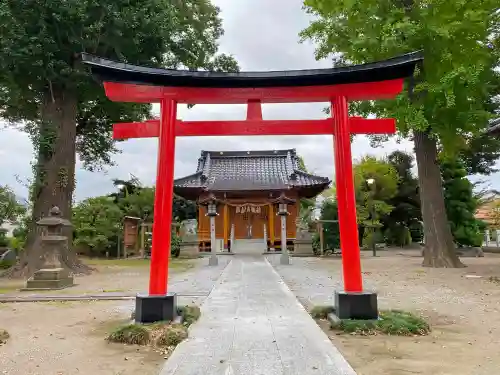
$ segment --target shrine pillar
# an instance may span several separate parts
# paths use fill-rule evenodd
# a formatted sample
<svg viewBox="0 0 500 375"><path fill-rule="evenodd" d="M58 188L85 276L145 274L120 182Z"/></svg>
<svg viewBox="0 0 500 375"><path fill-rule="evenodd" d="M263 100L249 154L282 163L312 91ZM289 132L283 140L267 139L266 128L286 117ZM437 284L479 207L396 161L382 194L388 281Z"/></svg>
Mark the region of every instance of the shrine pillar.
<svg viewBox="0 0 500 375"><path fill-rule="evenodd" d="M334 130L334 149L336 189L338 206L340 237L344 285L344 291L335 292L336 315L341 319L349 318L364 319L378 319L377 294L363 291L356 208L353 173L348 108L348 102L346 96L338 96L332 103L331 112L333 116Z"/></svg>
<svg viewBox="0 0 500 375"><path fill-rule="evenodd" d="M274 222L274 206L271 204L269 204L268 209L269 215L268 219L269 225L269 232L270 244L270 248L274 248L275 237Z"/></svg>
<svg viewBox="0 0 500 375"><path fill-rule="evenodd" d="M223 209L223 239L224 243L223 246L224 250L228 250L228 237L229 237L228 233L229 229L228 225L229 221L229 216L228 207L227 203L225 203Z"/></svg>
<svg viewBox="0 0 500 375"><path fill-rule="evenodd" d="M155 190L154 211L150 272L149 295L138 295L136 299L136 322L147 323L159 321L169 321L174 320L177 314L176 297L175 293L168 293L167 286L170 253L172 230L171 231L173 197L174 162L175 154L175 129L177 109L177 103L171 99L162 99L161 104L161 110L159 142L157 169L157 177Z"/></svg>

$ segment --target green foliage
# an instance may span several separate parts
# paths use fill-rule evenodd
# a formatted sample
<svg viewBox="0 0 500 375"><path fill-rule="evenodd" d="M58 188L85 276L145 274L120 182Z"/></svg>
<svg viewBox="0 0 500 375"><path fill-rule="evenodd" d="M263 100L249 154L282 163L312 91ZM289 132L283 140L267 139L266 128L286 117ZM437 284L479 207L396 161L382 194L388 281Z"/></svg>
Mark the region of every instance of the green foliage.
<svg viewBox="0 0 500 375"><path fill-rule="evenodd" d="M180 247L182 240L180 236L179 236L175 233L173 233L171 239L171 255L174 257L178 257L180 254Z"/></svg>
<svg viewBox="0 0 500 375"><path fill-rule="evenodd" d="M342 320L337 324L332 324L332 328L340 330L347 333L365 335L375 335L379 333L390 335L406 336L427 335L430 331L430 326L424 319L407 312L395 310L391 310L389 311L381 311L379 315L379 320Z"/></svg>
<svg viewBox="0 0 500 375"><path fill-rule="evenodd" d="M201 311L199 307L197 306L192 306L186 305L188 306L183 306L178 308L178 313L181 317L182 315L183 324L188 327L191 325L199 319L201 315Z"/></svg>
<svg viewBox="0 0 500 375"><path fill-rule="evenodd" d="M397 192L399 177L396 169L389 162L370 156L366 156L354 165L354 176L358 221L362 224L367 225L380 224L379 219L381 216L389 214L394 207L386 202L395 196ZM371 184L367 182L373 180Z"/></svg>
<svg viewBox="0 0 500 375"><path fill-rule="evenodd" d="M432 0L424 2L414 0L397 2L390 0L375 1L369 0L356 1L348 0L331 1L323 0L304 0L308 12L317 17L302 34L303 38L311 38L319 44L316 54L317 58L324 58L333 53L340 53L335 62L340 63L361 63L380 60L408 52L423 49L425 54L424 64L418 70L411 95L401 95L397 100L366 102L360 103L356 110L361 113L382 116L397 117L399 130L405 135L410 130L430 130L437 135L447 150L455 150L466 145L468 138L481 133L492 113L491 98L500 90L498 73L492 70L497 66L500 54L498 50L498 27L499 23L498 4L497 0L482 0L478 2L447 0Z"/></svg>
<svg viewBox="0 0 500 375"><path fill-rule="evenodd" d="M7 341L10 337L9 333L5 330L0 328L0 345L1 345L7 342Z"/></svg>
<svg viewBox="0 0 500 375"><path fill-rule="evenodd" d="M127 216L131 216L140 218L147 222L152 222L154 213L154 196L155 192L154 188L150 187L146 187L135 190L133 193L128 194L122 198L116 201L117 204L123 212L126 212Z"/></svg>
<svg viewBox="0 0 500 375"><path fill-rule="evenodd" d="M401 151L395 151L388 156L388 161L396 170L399 177L398 182L397 193L387 201L393 208L389 214L382 217L381 221L384 227L385 239L386 243L391 245L402 246L408 245L412 242L420 242L422 239L422 227L420 223L422 219L419 192L417 178L412 174L412 170L414 163L414 159L412 155Z"/></svg>
<svg viewBox="0 0 500 375"><path fill-rule="evenodd" d="M326 306L320 305L322 306L315 306L311 309L310 314L314 319L327 319L328 315L329 314L334 312L335 310L333 306L329 306L325 305Z"/></svg>
<svg viewBox="0 0 500 375"><path fill-rule="evenodd" d="M118 343L133 345L147 345L150 340L150 333L148 329L144 326L139 324L129 324L118 328L107 336L107 341Z"/></svg>
<svg viewBox="0 0 500 375"><path fill-rule="evenodd" d="M473 193L473 185L466 177L466 171L462 163L458 160L444 157L440 163L445 195L446 209L455 243L460 247L465 246L471 246L476 247L481 246L483 238L483 232L485 228L485 224L481 221L476 219L474 215L478 207L478 202Z"/></svg>
<svg viewBox="0 0 500 375"><path fill-rule="evenodd" d="M107 251L111 255L115 254L122 231L122 223L125 216L131 216L140 218L146 222L152 222L154 215L154 187L143 187L138 180L134 181L115 180L118 192L104 196L90 198L78 203L75 207L73 213L73 224L75 232L74 244L88 247L91 256L103 256ZM196 217L196 203L174 196L173 218L191 219ZM171 240L171 253L173 257L179 257L181 238L174 233Z"/></svg>
<svg viewBox="0 0 500 375"><path fill-rule="evenodd" d="M73 224L75 231L75 244L86 246L90 251L90 255L95 256L101 256L109 249L116 249L117 243L121 230L121 225L124 214L116 204L107 196L101 197L89 198L77 204L73 211Z"/></svg>
<svg viewBox="0 0 500 375"><path fill-rule="evenodd" d="M25 121L36 125L28 127L33 137L39 138L41 114L39 107L45 97L61 91L78 98L76 125L76 145L85 166L90 169L110 162L109 152L116 152L111 136L111 124L115 122L140 120L149 115L150 106L112 102L106 99L101 85L90 77L89 71L79 63L79 52L86 52L113 59L157 67L223 70L236 70L237 66L233 58L222 55L217 56L217 40L223 33L219 16L219 9L205 0L176 1L152 0L133 2L126 0L99 1L95 0L57 0L46 2L35 0L5 0L0 3L0 107L1 116L13 122Z"/></svg>
<svg viewBox="0 0 500 375"><path fill-rule="evenodd" d="M0 228L0 247L7 247L9 244L9 238L8 240L6 233L7 235L7 230L2 228Z"/></svg>
<svg viewBox="0 0 500 375"><path fill-rule="evenodd" d="M338 208L337 201L333 199L329 198L324 200L321 209L321 213L320 220L326 220L337 221L335 222L325 222L321 225L323 225L323 237L325 249L323 250L331 250L340 248L340 236L338 220Z"/></svg>
<svg viewBox="0 0 500 375"><path fill-rule="evenodd" d="M173 209L173 219L178 222L181 222L185 220L191 219L195 219L197 216L197 207L195 202L187 200L174 194Z"/></svg>
<svg viewBox="0 0 500 375"><path fill-rule="evenodd" d="M12 190L7 186L0 186L0 225L1 225L7 222L13 223L17 222L20 218L25 212L25 207L18 202L16 196Z"/></svg>
<svg viewBox="0 0 500 375"><path fill-rule="evenodd" d="M178 324L172 325L166 327L157 338L156 343L158 346L171 347L175 347L188 337L187 329L185 326Z"/></svg>
<svg viewBox="0 0 500 375"><path fill-rule="evenodd" d="M384 241L379 229L382 227L381 218L391 213L393 206L387 202L396 195L398 186L399 178L397 171L389 162L370 156L366 156L354 165L354 174L355 190L357 206L357 218L360 225L360 237L365 247L370 247L375 243ZM371 228L366 231L365 228Z"/></svg>
<svg viewBox="0 0 500 375"><path fill-rule="evenodd" d="M462 0L405 0L401 1L387 0L376 1L372 0L304 0L304 7L313 20L301 35L304 39L310 39L318 45L316 58L332 58L334 65L339 66L377 61L414 51L423 50L424 62L418 67L414 77L406 81L405 91L394 100L378 100L353 103L350 107L351 113L364 116L395 117L400 137L413 136L416 141L416 151L420 172L420 183L429 191L440 184L435 151L436 147L447 155L454 155L473 150L473 145L483 133L498 106L493 99L500 91L500 70L493 70L500 65L500 14L498 10L498 0L481 0L473 2ZM450 237L451 231L443 211L444 199L440 193L421 195L426 207L437 207L437 213L426 210L427 247L435 250L425 252L424 263L428 266L448 266L457 267L461 265L454 252ZM488 147L476 147L475 152L460 156L472 165L478 161L468 156L478 156ZM371 141L378 143L388 137L374 136ZM480 167L491 168L491 158ZM488 150L498 150L498 143Z"/></svg>

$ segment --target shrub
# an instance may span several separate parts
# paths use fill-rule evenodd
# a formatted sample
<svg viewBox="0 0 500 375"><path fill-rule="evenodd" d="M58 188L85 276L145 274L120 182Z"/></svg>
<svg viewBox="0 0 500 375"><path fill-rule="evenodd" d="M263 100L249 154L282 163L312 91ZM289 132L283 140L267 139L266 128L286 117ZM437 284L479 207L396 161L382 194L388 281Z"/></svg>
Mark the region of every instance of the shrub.
<svg viewBox="0 0 500 375"><path fill-rule="evenodd" d="M332 306L314 306L310 312L311 316L315 319L327 319L328 314L334 312L334 307Z"/></svg>
<svg viewBox="0 0 500 375"><path fill-rule="evenodd" d="M345 332L363 335L374 335L378 333L381 333L389 335L410 336L419 335L427 335L430 331L430 326L424 319L407 312L396 310L389 311L384 311L380 312L378 320L355 320L345 319L336 324L332 324L332 329L338 329Z"/></svg>
<svg viewBox="0 0 500 375"><path fill-rule="evenodd" d="M179 257L180 251L180 245L182 240L181 237L174 233L172 234L171 243L171 256L174 257Z"/></svg>
<svg viewBox="0 0 500 375"><path fill-rule="evenodd" d="M0 345L6 343L10 336L8 332L6 330L2 329L0 329Z"/></svg>
<svg viewBox="0 0 500 375"><path fill-rule="evenodd" d="M139 345L145 345L149 343L150 339L150 334L147 328L141 325L137 324L130 324L125 326L124 326L117 329L108 336L107 340L111 342L120 343Z"/></svg>
<svg viewBox="0 0 500 375"><path fill-rule="evenodd" d="M178 308L178 313L182 318L183 320L183 324L188 327L192 324L198 320L201 315L200 307L196 306L184 306Z"/></svg>
<svg viewBox="0 0 500 375"><path fill-rule="evenodd" d="M156 345L168 347L172 346L176 346L188 337L187 328L182 325L176 324L178 325L174 325L166 326L165 328L158 337L156 341Z"/></svg>

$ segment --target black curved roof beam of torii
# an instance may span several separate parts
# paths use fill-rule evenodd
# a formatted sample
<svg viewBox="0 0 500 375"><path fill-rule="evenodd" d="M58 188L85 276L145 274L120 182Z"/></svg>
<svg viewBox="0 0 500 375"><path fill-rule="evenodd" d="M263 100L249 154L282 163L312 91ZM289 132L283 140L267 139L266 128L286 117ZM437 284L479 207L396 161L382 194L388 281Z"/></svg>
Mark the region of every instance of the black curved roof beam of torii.
<svg viewBox="0 0 500 375"><path fill-rule="evenodd" d="M120 101L156 101L161 95L172 97L180 102L201 103L211 103L208 92L202 90L225 90L227 97L227 103L245 103L250 100L262 100L262 102L285 102L328 101L332 96L332 87L342 85L347 91L352 90L351 100L359 100L394 96L403 89L401 80L412 76L417 64L424 60L422 52L418 51L381 61L352 66L322 69L256 72L219 72L176 70L145 67L109 60L82 52L82 61L91 68L92 74L105 83L106 93L110 99ZM381 82L393 82L393 87L376 95L381 88L376 85ZM132 85L139 86L143 89L133 93ZM360 92L364 90L369 92L364 97ZM291 91L299 88L300 94ZM146 90L148 86L156 87L156 91L152 88ZM282 91L271 91L279 87ZM347 84L357 86L347 88ZM297 100L284 100L292 98Z"/></svg>
<svg viewBox="0 0 500 375"><path fill-rule="evenodd" d="M179 87L218 88L252 88L275 87L289 87L331 85L354 83L375 82L409 77L413 75L416 64L424 59L421 51L410 53L382 61L338 68L257 72L240 72L232 73L200 71L175 70L145 67L118 62L94 56L86 53L82 53L83 62L92 67L92 72L103 81Z"/></svg>

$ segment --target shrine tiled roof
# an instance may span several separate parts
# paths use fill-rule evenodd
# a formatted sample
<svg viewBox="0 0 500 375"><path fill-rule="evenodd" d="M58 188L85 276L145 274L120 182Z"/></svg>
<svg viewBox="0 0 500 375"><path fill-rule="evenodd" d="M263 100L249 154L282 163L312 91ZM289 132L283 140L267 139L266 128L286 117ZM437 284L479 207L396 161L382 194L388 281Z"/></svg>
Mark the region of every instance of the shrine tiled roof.
<svg viewBox="0 0 500 375"><path fill-rule="evenodd" d="M201 156L198 161L197 171L193 174L174 181L174 189L181 196L189 190L221 192L226 191L240 191L306 189L310 191L308 195L314 195L325 189L330 183L329 178L316 176L299 170L299 159L294 148L287 150L261 151L202 151Z"/></svg>

